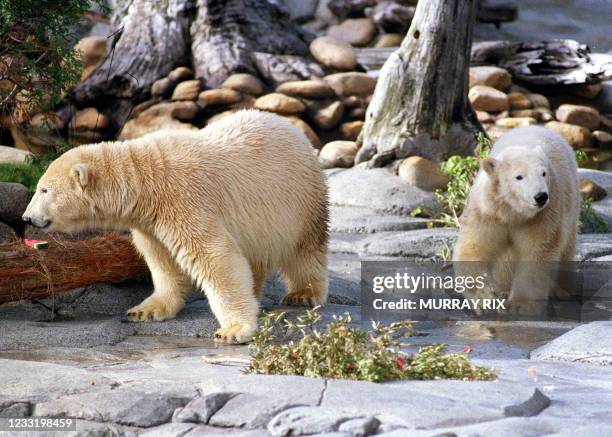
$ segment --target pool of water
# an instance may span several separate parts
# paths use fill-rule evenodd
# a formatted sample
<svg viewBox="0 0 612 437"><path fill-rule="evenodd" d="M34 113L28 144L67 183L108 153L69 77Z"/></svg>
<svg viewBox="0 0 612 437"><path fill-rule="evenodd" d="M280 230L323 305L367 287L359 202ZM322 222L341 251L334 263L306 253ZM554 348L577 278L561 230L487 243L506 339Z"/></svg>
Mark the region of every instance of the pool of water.
<svg viewBox="0 0 612 437"><path fill-rule="evenodd" d="M476 41L503 39L518 41L533 41L558 38L567 39L572 39L588 44L593 52L612 53L612 0L518 0L519 16L517 20L511 23L502 24L500 30L491 24L477 24L474 35Z"/></svg>

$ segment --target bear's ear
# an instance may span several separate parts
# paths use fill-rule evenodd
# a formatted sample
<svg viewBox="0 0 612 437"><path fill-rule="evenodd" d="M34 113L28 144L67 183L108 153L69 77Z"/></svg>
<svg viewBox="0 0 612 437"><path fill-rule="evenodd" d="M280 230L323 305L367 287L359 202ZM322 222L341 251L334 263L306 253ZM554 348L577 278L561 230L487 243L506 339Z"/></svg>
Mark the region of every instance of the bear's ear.
<svg viewBox="0 0 612 437"><path fill-rule="evenodd" d="M489 175L493 175L498 165L498 161L495 158L489 157L485 158L481 161L481 168Z"/></svg>
<svg viewBox="0 0 612 437"><path fill-rule="evenodd" d="M72 166L71 172L71 176L75 178L78 184L83 188L87 186L91 179L91 173L88 165L84 163L78 163Z"/></svg>

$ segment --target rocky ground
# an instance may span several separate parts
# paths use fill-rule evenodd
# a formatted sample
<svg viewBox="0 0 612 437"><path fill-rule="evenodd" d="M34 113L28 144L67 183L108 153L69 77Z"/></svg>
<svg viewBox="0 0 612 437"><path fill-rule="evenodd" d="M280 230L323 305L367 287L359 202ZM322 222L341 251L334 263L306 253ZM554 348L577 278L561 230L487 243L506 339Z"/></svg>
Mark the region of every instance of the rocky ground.
<svg viewBox="0 0 612 437"><path fill-rule="evenodd" d="M0 306L0 417L46 416L78 418L78 435L141 435L164 436L203 435L316 435L359 436L377 434L396 436L473 435L610 435L612 428L609 407L612 403L612 345L609 334L611 322L569 323L516 322L496 325L476 322L422 322L415 325L416 336L402 339L405 349L413 351L423 344L446 343L452 353L470 348L474 362L496 369L499 377L493 382L443 381L411 381L380 384L286 376L244 375L248 353L247 346L215 347L210 338L217 326L205 300L194 292L187 307L176 319L164 322L130 323L123 318L124 311L150 294L150 284L126 283L118 285L96 285L40 301L11 303ZM365 329L369 323L361 320L359 284L360 261L366 259L429 259L441 256L446 246L452 246L457 231L450 229L425 229L426 221L406 215L414 206L433 201L433 194L396 183L398 177L386 169L366 170L359 167L346 170L327 170L331 193L330 304L325 308L324 317L349 311ZM609 260L612 255L612 234L582 234L579 240L579 258ZM269 278L263 302L264 310L278 309L284 286L276 277ZM605 188L612 188L611 174L581 169ZM606 203L595 206L610 222L612 211Z"/></svg>

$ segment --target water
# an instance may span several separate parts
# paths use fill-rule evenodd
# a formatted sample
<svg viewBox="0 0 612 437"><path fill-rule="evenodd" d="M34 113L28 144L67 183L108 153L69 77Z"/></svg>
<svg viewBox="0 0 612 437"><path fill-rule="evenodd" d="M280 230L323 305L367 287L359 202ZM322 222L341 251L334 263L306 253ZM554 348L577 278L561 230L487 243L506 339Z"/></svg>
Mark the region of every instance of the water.
<svg viewBox="0 0 612 437"><path fill-rule="evenodd" d="M475 41L503 39L515 41L535 41L560 38L565 39L573 39L590 46L592 52L612 53L612 0L518 0L519 16L517 20L511 23L504 23L499 30L493 24L477 24L475 31Z"/></svg>

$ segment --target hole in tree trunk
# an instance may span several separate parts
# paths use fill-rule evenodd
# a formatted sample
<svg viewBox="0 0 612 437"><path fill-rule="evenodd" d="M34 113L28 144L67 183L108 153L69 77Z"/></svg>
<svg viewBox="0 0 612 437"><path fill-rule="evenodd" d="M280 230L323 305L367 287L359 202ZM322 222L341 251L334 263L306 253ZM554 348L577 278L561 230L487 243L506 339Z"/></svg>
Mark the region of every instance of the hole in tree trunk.
<svg viewBox="0 0 612 437"><path fill-rule="evenodd" d="M415 30L414 34L413 32L413 36L415 39L419 39L420 35L420 31L419 30Z"/></svg>

